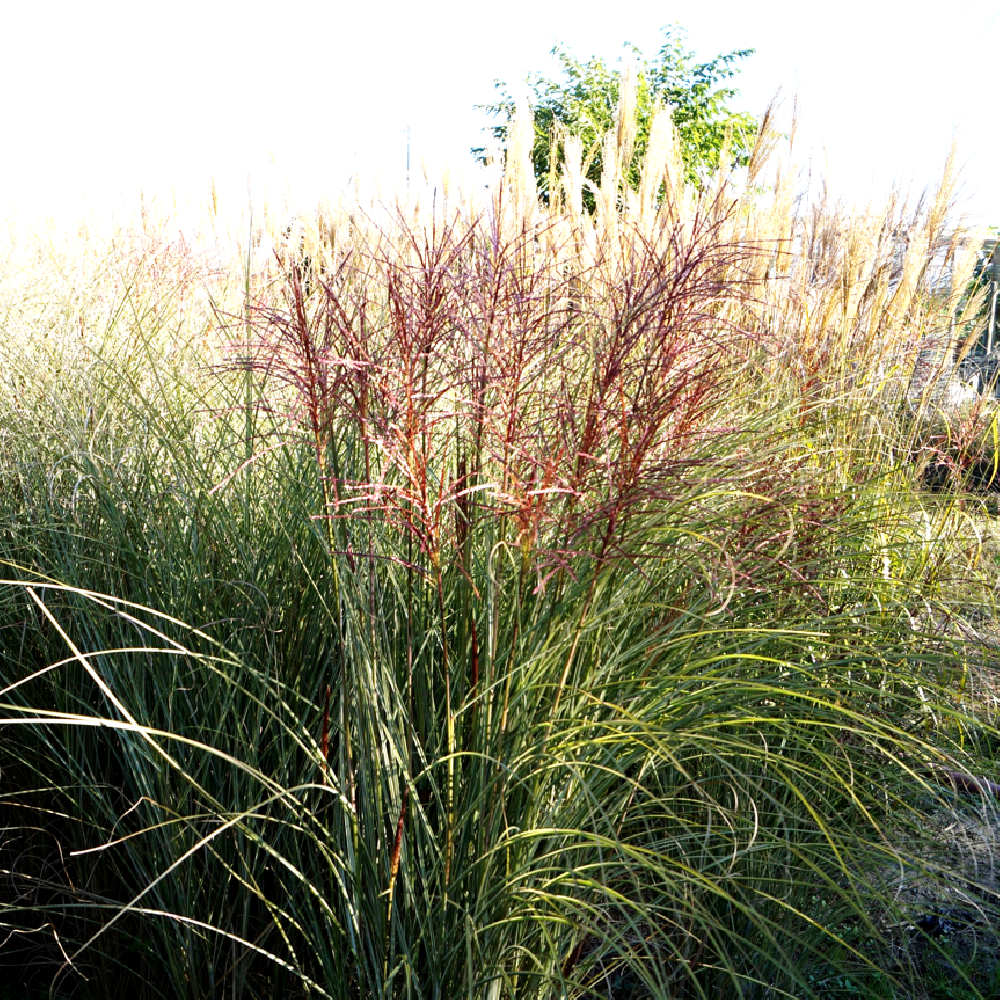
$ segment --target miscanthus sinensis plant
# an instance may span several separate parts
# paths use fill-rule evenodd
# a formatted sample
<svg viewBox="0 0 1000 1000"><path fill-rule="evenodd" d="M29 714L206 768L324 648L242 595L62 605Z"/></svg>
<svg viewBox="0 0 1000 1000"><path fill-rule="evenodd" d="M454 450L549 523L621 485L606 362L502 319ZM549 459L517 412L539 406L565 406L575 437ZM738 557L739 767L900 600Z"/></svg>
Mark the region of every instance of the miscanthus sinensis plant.
<svg viewBox="0 0 1000 1000"><path fill-rule="evenodd" d="M6 567L0 612L1 918L5 975L52 996L442 998L921 995L942 963L970 997L989 990L979 956L996 944L990 845L945 832L994 815L989 634L995 564L994 530L964 493L924 494L915 473L931 425L933 377L913 381L921 362L941 371L966 334L936 267L962 288L972 239L947 224L950 176L929 203L861 215L795 204L788 167L773 171L774 117L766 114L748 170L695 191L685 184L667 115L654 120L638 189L630 188L628 101L605 149L595 214L583 211L579 151L567 137L561 204L541 210L530 166L531 121L514 124L504 174L481 196L450 186L390 204L348 200L288 229L265 214L256 235L279 251L216 257L148 222L106 240L28 241L39 260L5 272L0 379L0 554ZM983 403L946 427L983 442L994 417ZM945 908L964 930L959 951L925 929Z"/></svg>

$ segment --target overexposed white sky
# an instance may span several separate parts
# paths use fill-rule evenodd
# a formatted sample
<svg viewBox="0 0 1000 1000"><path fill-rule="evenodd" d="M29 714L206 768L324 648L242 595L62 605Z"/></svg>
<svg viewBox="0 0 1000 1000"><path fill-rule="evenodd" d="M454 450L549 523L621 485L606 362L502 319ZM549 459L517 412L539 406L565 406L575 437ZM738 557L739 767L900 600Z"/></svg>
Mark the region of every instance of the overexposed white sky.
<svg viewBox="0 0 1000 1000"><path fill-rule="evenodd" d="M254 192L279 183L293 206L304 207L343 187L356 168L401 178L405 159L405 126L411 127L414 171L423 155L435 172L444 163L463 164L487 120L472 105L492 100L494 77L515 84L531 70L556 71L549 52L558 40L582 58L597 54L614 61L628 40L652 58L659 48L663 25L677 22L688 30L690 47L703 59L736 48L756 48L737 80L737 108L759 113L778 86L799 97L798 161L828 173L833 191L860 203L883 194L893 181L921 189L938 176L954 129L958 129L965 209L978 221L1000 225L1000 129L993 122L1000 95L1000 0L846 0L824 5L800 0L618 3L592 0L510 0L498 5L455 0L262 3L257 0L179 0L157 4L118 0L53 0L44 4L2 0L0 44L0 212L28 216L75 213L85 192L89 206L137 204L139 191L178 192L181 198L204 198L212 179L234 199L246 201L248 173Z"/></svg>

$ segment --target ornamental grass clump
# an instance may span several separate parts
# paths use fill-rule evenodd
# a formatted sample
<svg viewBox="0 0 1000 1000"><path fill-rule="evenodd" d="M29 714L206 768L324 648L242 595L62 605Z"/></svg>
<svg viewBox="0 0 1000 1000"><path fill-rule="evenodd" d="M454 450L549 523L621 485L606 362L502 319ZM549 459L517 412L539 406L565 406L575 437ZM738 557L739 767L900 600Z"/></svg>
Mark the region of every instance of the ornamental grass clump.
<svg viewBox="0 0 1000 1000"><path fill-rule="evenodd" d="M626 102L602 155L606 188L584 212L578 150L567 137L563 197L540 207L523 155L480 197L450 186L390 205L356 202L328 208L308 237L265 215L227 265L161 232L52 255L76 267L40 298L6 277L0 452L0 829L4 972L54 996L486 998L924 995L939 974L970 996L988 995L997 890L990 864L996 737L991 660L997 532L962 491L924 493L919 463L933 391L905 391L929 345L965 343L956 289L973 260L945 223L948 187L926 208L861 218L795 208L789 168L767 175L777 135L769 112L746 174L719 176L697 191L685 182L666 116L656 119L637 190ZM948 257L949 293L942 293L934 253ZM268 231L278 253L259 252Z"/></svg>

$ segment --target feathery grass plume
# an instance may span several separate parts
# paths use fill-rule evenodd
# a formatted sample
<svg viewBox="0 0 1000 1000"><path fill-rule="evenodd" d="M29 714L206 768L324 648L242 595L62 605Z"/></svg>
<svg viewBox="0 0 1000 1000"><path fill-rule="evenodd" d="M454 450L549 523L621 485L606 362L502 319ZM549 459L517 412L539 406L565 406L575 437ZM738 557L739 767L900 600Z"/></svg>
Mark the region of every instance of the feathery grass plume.
<svg viewBox="0 0 1000 1000"><path fill-rule="evenodd" d="M976 265L987 237L988 228L981 226L959 226L950 235L950 243L945 263L950 265L948 297L946 307L950 313L956 317L956 323L962 325L976 315L981 308L984 294L981 290L978 295L968 296L968 290L973 280Z"/></svg>
<svg viewBox="0 0 1000 1000"><path fill-rule="evenodd" d="M516 103L514 116L510 126L510 137L505 161L504 182L509 195L509 210L513 210L512 225L531 225L537 209L537 196L532 157L534 142L534 122L532 112L526 96L521 96Z"/></svg>
<svg viewBox="0 0 1000 1000"><path fill-rule="evenodd" d="M602 167L599 195L596 200L596 228L600 239L613 238L617 230L617 223L622 209L627 213L635 198L629 183L638 125L636 95L637 83L635 56L626 59L621 79L612 129L605 134L601 143Z"/></svg>
<svg viewBox="0 0 1000 1000"><path fill-rule="evenodd" d="M929 234L929 243L937 247L945 236L945 232L953 207L957 184L956 160L957 156L957 137L953 135L946 157L940 180L933 194L931 206L927 215L927 226Z"/></svg>
<svg viewBox="0 0 1000 1000"><path fill-rule="evenodd" d="M634 54L625 58L614 121L616 149L615 153L618 163L618 175L626 178L630 176L637 129L637 69Z"/></svg>
<svg viewBox="0 0 1000 1000"><path fill-rule="evenodd" d="M582 141L579 136L566 135L563 140L564 159L561 166L562 184L570 217L574 226L578 225L582 214L582 196L583 184L582 161L583 152L582 147Z"/></svg>
<svg viewBox="0 0 1000 1000"><path fill-rule="evenodd" d="M645 157L643 159L638 201L639 211L639 225L642 232L649 232L652 227L652 221L658 208L659 197L672 156L676 156L676 136L669 108L661 105L653 113ZM665 197L667 202L672 202L672 195L668 187Z"/></svg>
<svg viewBox="0 0 1000 1000"><path fill-rule="evenodd" d="M609 130L604 136L602 142L602 168L599 195L596 201L595 227L599 240L612 239L617 231L617 225L619 218L619 187L621 175L619 153L616 132Z"/></svg>
<svg viewBox="0 0 1000 1000"><path fill-rule="evenodd" d="M776 95L769 104L760 119L757 132L751 152L747 167L746 184L748 190L753 191L760 174L771 160L781 139L781 135L776 126L776 119L779 95Z"/></svg>

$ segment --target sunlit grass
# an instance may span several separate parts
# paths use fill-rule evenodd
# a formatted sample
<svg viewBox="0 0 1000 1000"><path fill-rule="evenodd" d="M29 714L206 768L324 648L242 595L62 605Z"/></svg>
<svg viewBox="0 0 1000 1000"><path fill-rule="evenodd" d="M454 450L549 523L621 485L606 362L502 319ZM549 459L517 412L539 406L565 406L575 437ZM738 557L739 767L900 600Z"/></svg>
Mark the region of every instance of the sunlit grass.
<svg viewBox="0 0 1000 1000"><path fill-rule="evenodd" d="M997 538L985 501L962 490L996 451L992 402L949 414L913 369L931 351L933 367L967 341L959 295L974 261L946 218L949 178L924 210L841 219L829 209L794 213L787 169L763 185L774 120L768 115L749 176L686 189L666 146L639 193L608 189L597 216L543 213L513 159L505 181L479 199L446 188L430 203L331 209L285 239L272 219L225 261L153 227L105 242L33 244L34 259L6 272L0 371L0 760L5 968L56 995L426 997L934 996L941 981L968 996L989 995L997 890L991 861L996 741L992 654ZM954 273L946 294L933 268L944 252ZM938 493L924 489L931 465L949 470ZM269 261L258 252L268 230L282 253Z"/></svg>

